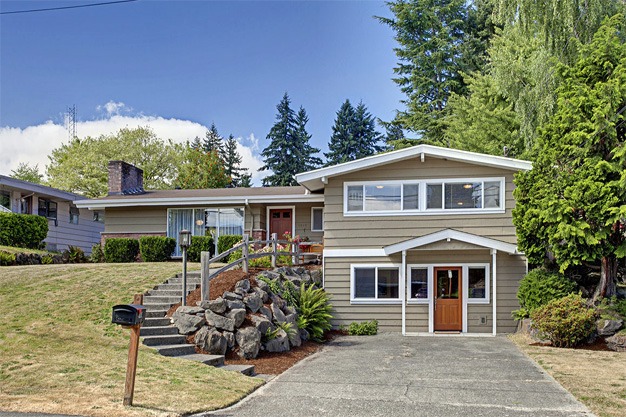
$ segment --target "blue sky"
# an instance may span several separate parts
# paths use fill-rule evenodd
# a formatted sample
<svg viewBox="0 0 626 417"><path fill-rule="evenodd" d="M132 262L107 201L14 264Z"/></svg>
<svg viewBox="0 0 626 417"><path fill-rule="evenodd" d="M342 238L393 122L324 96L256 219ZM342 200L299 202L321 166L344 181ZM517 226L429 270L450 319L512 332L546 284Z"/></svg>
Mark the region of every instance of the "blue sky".
<svg viewBox="0 0 626 417"><path fill-rule="evenodd" d="M289 93L293 107L304 106L310 118L308 126L314 146L326 150L336 112L346 98L354 102L363 101L372 114L385 120L392 118L403 97L391 79L396 61L392 31L371 16L390 14L384 3L376 1L312 2L226 1L161 1L142 0L132 3L37 13L0 15L0 174L26 161L33 152L10 157L17 144L38 147L42 138L32 140L28 132L44 136L33 128L44 125L63 126L63 113L67 106L76 105L78 114L78 135L94 134L137 118L149 124L151 120L186 121L190 129L170 123L170 130L155 129L160 136L170 135L177 141L214 122L223 136L232 133L256 154L268 144L265 138L275 119L276 106L285 91ZM0 8L4 11L73 5L99 2L98 1L1 1ZM40 154L33 162L44 164Z"/></svg>

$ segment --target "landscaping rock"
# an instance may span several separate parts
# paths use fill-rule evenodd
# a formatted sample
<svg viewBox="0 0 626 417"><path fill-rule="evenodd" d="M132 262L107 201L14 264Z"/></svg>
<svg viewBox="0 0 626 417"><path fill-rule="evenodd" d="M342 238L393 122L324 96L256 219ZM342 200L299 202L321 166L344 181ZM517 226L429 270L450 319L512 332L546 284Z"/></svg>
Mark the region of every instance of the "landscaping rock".
<svg viewBox="0 0 626 417"><path fill-rule="evenodd" d="M284 330L280 329L277 336L273 339L266 342L265 345L265 349L269 352L284 352L289 350L289 342L287 334Z"/></svg>
<svg viewBox="0 0 626 417"><path fill-rule="evenodd" d="M201 301L200 307L218 314L222 314L227 310L228 306L227 302L222 297L218 297L217 299L209 301Z"/></svg>
<svg viewBox="0 0 626 417"><path fill-rule="evenodd" d="M238 329L235 336L237 344L239 345L239 356L245 359L251 359L256 358L259 352L261 344L261 334L256 328L251 326L252 327L247 327Z"/></svg>
<svg viewBox="0 0 626 417"><path fill-rule="evenodd" d="M239 300L226 300L227 308L227 310L241 309L245 309L245 305L244 305L243 301Z"/></svg>
<svg viewBox="0 0 626 417"><path fill-rule="evenodd" d="M225 292L224 291L223 298L227 300L234 301L239 300L239 301L243 299L243 296L234 292L227 292L229 291Z"/></svg>
<svg viewBox="0 0 626 417"><path fill-rule="evenodd" d="M195 335L194 342L196 345L210 354L221 355L225 355L227 348L227 340L220 332L210 328L204 325Z"/></svg>
<svg viewBox="0 0 626 417"><path fill-rule="evenodd" d="M265 335L269 329L273 329L274 327L270 320L263 316L252 316L251 319L254 325L257 329L263 335Z"/></svg>
<svg viewBox="0 0 626 417"><path fill-rule="evenodd" d="M246 296L247 295L247 291L241 288L236 288L234 291L234 292L242 297L242 298Z"/></svg>
<svg viewBox="0 0 626 417"><path fill-rule="evenodd" d="M236 342L235 335L233 332L225 331L221 333L222 334L226 340L228 349L232 349L235 346Z"/></svg>
<svg viewBox="0 0 626 417"><path fill-rule="evenodd" d="M231 332L235 330L235 320L231 318L222 316L212 312L212 311L208 310L205 314L208 325L216 328L226 330Z"/></svg>
<svg viewBox="0 0 626 417"><path fill-rule="evenodd" d="M290 281L295 287L300 288L302 282L302 278L299 276L286 276L285 279Z"/></svg>
<svg viewBox="0 0 626 417"><path fill-rule="evenodd" d="M275 322L279 323L283 323L287 322L286 317L280 308L277 304L273 302L271 305L271 308L274 319Z"/></svg>
<svg viewBox="0 0 626 417"><path fill-rule="evenodd" d="M268 320L272 321L273 319L273 315L270 308L269 308L264 305L260 307L258 312L265 316Z"/></svg>
<svg viewBox="0 0 626 417"><path fill-rule="evenodd" d="M300 337L303 342L309 340L310 336L309 332L306 329L302 328L303 329L299 329L299 333Z"/></svg>
<svg viewBox="0 0 626 417"><path fill-rule="evenodd" d="M626 334L616 334L606 339L607 345L608 348L614 351L621 352L626 352Z"/></svg>
<svg viewBox="0 0 626 417"><path fill-rule="evenodd" d="M263 271L259 276L259 277L264 276L268 278L269 279L274 280L279 279L281 274L278 271L277 273L278 269L275 271ZM259 280L257 279L258 284L263 290L267 291L265 288L261 287L260 283L258 282Z"/></svg>
<svg viewBox="0 0 626 417"><path fill-rule="evenodd" d="M260 279L257 279L257 284L259 289L267 293L271 292L271 291L268 284ZM264 302L266 302L265 300Z"/></svg>
<svg viewBox="0 0 626 417"><path fill-rule="evenodd" d="M288 339L291 347L297 347L301 346L302 342L300 335L299 329L295 326L294 327L294 331L288 333Z"/></svg>
<svg viewBox="0 0 626 417"><path fill-rule="evenodd" d="M180 306L176 311L176 313L187 314L196 315L200 314L204 314L205 309L201 308L202 307L186 306Z"/></svg>
<svg viewBox="0 0 626 417"><path fill-rule="evenodd" d="M226 313L226 317L231 319L234 321L234 325L236 328L241 326L245 319L246 314L246 310L244 309L234 309Z"/></svg>
<svg viewBox="0 0 626 417"><path fill-rule="evenodd" d="M286 315L297 314L295 307L287 305L283 310Z"/></svg>
<svg viewBox="0 0 626 417"><path fill-rule="evenodd" d="M247 293L250 289L251 287L250 282L248 279L244 279L239 281L238 281L235 286L235 289L241 289L245 291Z"/></svg>
<svg viewBox="0 0 626 417"><path fill-rule="evenodd" d="M623 320L613 320L601 319L596 322L596 328L598 335L604 337L613 335L620 330L623 324Z"/></svg>
<svg viewBox="0 0 626 417"><path fill-rule="evenodd" d="M290 314L286 315L286 322L290 323L294 326L298 325L297 324L297 314L293 313L294 314Z"/></svg>
<svg viewBox="0 0 626 417"><path fill-rule="evenodd" d="M179 334L187 335L195 332L199 330L206 322L205 317L196 315L180 313L180 307L172 316L172 322L178 329Z"/></svg>
<svg viewBox="0 0 626 417"><path fill-rule="evenodd" d="M323 280L323 274L322 269L316 269L318 270L314 270L310 271L310 282L314 283L318 286L321 287Z"/></svg>
<svg viewBox="0 0 626 417"><path fill-rule="evenodd" d="M258 295L261 299L263 303L267 303L269 300L269 296L267 292L263 290L258 287L254 287L256 288L253 288L254 293Z"/></svg>
<svg viewBox="0 0 626 417"><path fill-rule="evenodd" d="M286 303L282 298L275 294L271 294L270 296L270 300L271 300L273 304L276 304L281 310L286 307Z"/></svg>
<svg viewBox="0 0 626 417"><path fill-rule="evenodd" d="M260 308L263 304L262 298L257 294L253 293L246 296L243 301L247 308L249 309L254 313L258 312Z"/></svg>

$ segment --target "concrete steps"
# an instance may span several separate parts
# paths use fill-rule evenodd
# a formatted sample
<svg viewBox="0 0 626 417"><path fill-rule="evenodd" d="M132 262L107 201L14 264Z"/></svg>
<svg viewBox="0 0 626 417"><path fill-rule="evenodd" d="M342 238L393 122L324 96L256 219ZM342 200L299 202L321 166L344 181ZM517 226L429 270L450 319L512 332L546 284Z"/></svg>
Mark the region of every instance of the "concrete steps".
<svg viewBox="0 0 626 417"><path fill-rule="evenodd" d="M194 345L186 343L186 336L178 334L178 330L165 315L171 306L180 302L182 295L182 274L177 274L177 276L169 279L164 283L157 286L145 294L143 304L146 308L146 318L140 330L140 334L144 345L155 348L162 356L175 357L217 367L226 370L239 372L245 375L251 376L255 375L254 365L224 365L224 355L214 355L196 354ZM200 273L190 272L187 276L187 285L186 290L187 294L196 289L200 282Z"/></svg>

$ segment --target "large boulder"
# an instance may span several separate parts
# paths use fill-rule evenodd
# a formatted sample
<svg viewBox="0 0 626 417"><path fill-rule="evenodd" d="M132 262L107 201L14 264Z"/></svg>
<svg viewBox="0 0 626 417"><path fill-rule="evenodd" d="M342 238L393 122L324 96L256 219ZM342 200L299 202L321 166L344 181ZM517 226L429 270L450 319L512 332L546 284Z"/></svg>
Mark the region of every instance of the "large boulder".
<svg viewBox="0 0 626 417"><path fill-rule="evenodd" d="M289 341L287 333L284 330L280 329L276 337L270 340L265 343L265 349L269 352L284 352L289 350Z"/></svg>
<svg viewBox="0 0 626 417"><path fill-rule="evenodd" d="M199 306L205 309L205 310L209 310L215 313L220 314L224 313L228 307L227 302L222 297L218 297L217 299L209 301L202 301Z"/></svg>
<svg viewBox="0 0 626 417"><path fill-rule="evenodd" d="M258 312L265 316L268 320L272 321L273 319L273 315L270 308L269 308L264 305L260 307Z"/></svg>
<svg viewBox="0 0 626 417"><path fill-rule="evenodd" d="M270 320L263 316L252 316L251 319L254 325L259 331L262 335L265 335L269 329L273 329L274 327Z"/></svg>
<svg viewBox="0 0 626 417"><path fill-rule="evenodd" d="M274 319L275 322L280 323L285 323L287 320L285 315L282 311L280 307L276 303L272 303L271 305L271 309Z"/></svg>
<svg viewBox="0 0 626 417"><path fill-rule="evenodd" d="M179 334L187 335L195 332L199 330L206 322L205 317L196 315L179 313L181 312L177 311L172 315L172 321L178 329Z"/></svg>
<svg viewBox="0 0 626 417"><path fill-rule="evenodd" d="M194 343L199 347L210 354L219 355L225 355L227 348L227 340L220 332L207 326L203 326L196 334L194 338Z"/></svg>
<svg viewBox="0 0 626 417"><path fill-rule="evenodd" d="M601 319L596 322L596 326L597 334L604 337L614 335L618 331L619 331L623 324L623 320L617 319L613 320L605 319Z"/></svg>
<svg viewBox="0 0 626 417"><path fill-rule="evenodd" d="M606 339L607 345L608 348L614 351L621 352L626 352L626 334L616 334Z"/></svg>
<svg viewBox="0 0 626 417"><path fill-rule="evenodd" d="M261 344L261 334L256 327L251 326L238 329L235 335L236 341L239 346L239 356L245 359L251 359L256 358L259 352Z"/></svg>
<svg viewBox="0 0 626 417"><path fill-rule="evenodd" d="M209 326L224 330L233 332L235 329L235 320L232 318L222 316L214 313L208 309L205 314L206 320Z"/></svg>
<svg viewBox="0 0 626 417"><path fill-rule="evenodd" d="M222 334L226 340L228 349L232 349L235 346L236 342L235 335L233 332L224 331Z"/></svg>
<svg viewBox="0 0 626 417"><path fill-rule="evenodd" d="M244 309L234 309L226 313L226 317L231 319L234 321L234 325L236 328L241 326L245 319L246 314L246 310Z"/></svg>
<svg viewBox="0 0 626 417"><path fill-rule="evenodd" d="M257 294L253 293L246 296L245 296L243 301L247 308L251 310L254 313L258 312L259 309L263 304L262 298Z"/></svg>
<svg viewBox="0 0 626 417"><path fill-rule="evenodd" d="M258 295L261 299L263 303L267 303L269 300L269 296L267 292L258 287L254 287L253 289L254 293Z"/></svg>
<svg viewBox="0 0 626 417"><path fill-rule="evenodd" d="M247 293L250 289L251 288L250 281L247 279L242 279L235 284L235 289L241 289Z"/></svg>

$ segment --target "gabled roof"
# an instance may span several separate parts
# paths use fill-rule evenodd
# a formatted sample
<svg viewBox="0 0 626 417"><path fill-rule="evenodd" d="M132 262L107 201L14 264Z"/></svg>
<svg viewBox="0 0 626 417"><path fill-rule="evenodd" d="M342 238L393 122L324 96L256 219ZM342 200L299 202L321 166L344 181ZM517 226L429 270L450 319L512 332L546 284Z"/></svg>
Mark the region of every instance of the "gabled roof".
<svg viewBox="0 0 626 417"><path fill-rule="evenodd" d="M86 198L81 195L38 184L9 177L4 175L0 175L0 189L7 189L18 190L29 193L35 193L39 195L62 201L72 201Z"/></svg>
<svg viewBox="0 0 626 417"><path fill-rule="evenodd" d="M239 188L161 190L147 191L143 194L131 195L113 195L98 199L84 200L75 202L76 206L80 208L99 209L111 207L163 206L185 206L219 204L234 204L241 205L251 203L278 203L301 202L323 202L323 194L311 194L304 187L298 186L290 187L261 187Z"/></svg>
<svg viewBox="0 0 626 417"><path fill-rule="evenodd" d="M517 249L516 245L489 238L484 237L451 229L446 229L441 231L387 246L383 248L385 255L389 255L407 250L416 248L444 240L455 240L471 244L512 254L521 254Z"/></svg>
<svg viewBox="0 0 626 417"><path fill-rule="evenodd" d="M336 165L298 174L295 177L298 182L309 190L314 191L322 189L329 178L400 161L421 156L421 158L430 157L445 159L479 165L500 168L514 171L529 170L533 167L531 162L511 158L495 156L428 145L420 145L412 147L376 155Z"/></svg>

